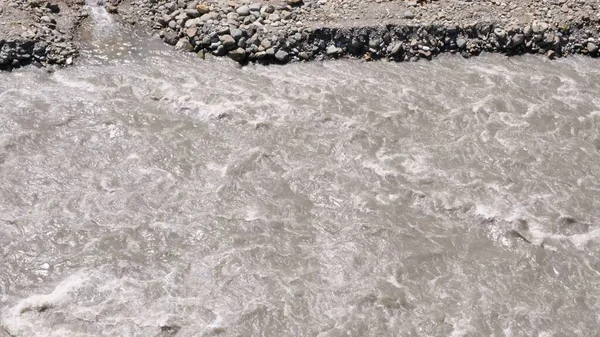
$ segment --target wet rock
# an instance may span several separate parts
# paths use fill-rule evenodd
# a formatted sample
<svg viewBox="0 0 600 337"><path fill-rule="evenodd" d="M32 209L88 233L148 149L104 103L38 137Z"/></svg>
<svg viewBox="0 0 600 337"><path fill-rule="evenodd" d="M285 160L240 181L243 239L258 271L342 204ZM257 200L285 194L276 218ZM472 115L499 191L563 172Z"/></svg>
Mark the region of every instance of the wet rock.
<svg viewBox="0 0 600 337"><path fill-rule="evenodd" d="M226 48L221 44L219 44L217 48L211 53L216 56L224 56L227 52Z"/></svg>
<svg viewBox="0 0 600 337"><path fill-rule="evenodd" d="M274 56L275 56L276 60L283 63L288 62L289 58L289 53L283 50L280 50L276 52Z"/></svg>
<svg viewBox="0 0 600 337"><path fill-rule="evenodd" d="M501 28L495 28L494 31L494 33L498 38L503 39L506 37L506 32Z"/></svg>
<svg viewBox="0 0 600 337"><path fill-rule="evenodd" d="M246 58L246 53L245 49L241 48L238 48L233 50L228 53L228 56L235 61L239 62L243 62Z"/></svg>
<svg viewBox="0 0 600 337"><path fill-rule="evenodd" d="M390 52L389 52L391 56L397 56L401 53L403 48L401 43L397 43L393 45L390 45Z"/></svg>
<svg viewBox="0 0 600 337"><path fill-rule="evenodd" d="M427 50L419 50L419 54L423 57L427 58L431 56L432 55L431 51Z"/></svg>
<svg viewBox="0 0 600 337"><path fill-rule="evenodd" d="M376 37L374 38L372 38L369 42L369 47L374 48L378 48L381 43L381 39Z"/></svg>
<svg viewBox="0 0 600 337"><path fill-rule="evenodd" d="M342 50L334 45L329 45L326 50L326 54L329 56L337 56L341 51Z"/></svg>
<svg viewBox="0 0 600 337"><path fill-rule="evenodd" d="M163 39L166 43L173 46L177 44L178 40L178 34L177 34L174 32L168 32L164 35Z"/></svg>
<svg viewBox="0 0 600 337"><path fill-rule="evenodd" d="M175 49L180 51L189 52L193 51L194 49L193 45L190 42L187 38L181 38L183 39L179 39L175 46Z"/></svg>
<svg viewBox="0 0 600 337"><path fill-rule="evenodd" d="M287 0L286 3L291 6L293 7L296 6L301 6L303 4L303 0Z"/></svg>
<svg viewBox="0 0 600 337"><path fill-rule="evenodd" d="M309 53L305 52L300 52L298 55L301 60L307 61L311 58L310 57ZM600 142L599 143L600 145Z"/></svg>
<svg viewBox="0 0 600 337"><path fill-rule="evenodd" d="M522 34L516 34L512 37L511 42L511 47L515 47L521 45L525 40L525 36Z"/></svg>

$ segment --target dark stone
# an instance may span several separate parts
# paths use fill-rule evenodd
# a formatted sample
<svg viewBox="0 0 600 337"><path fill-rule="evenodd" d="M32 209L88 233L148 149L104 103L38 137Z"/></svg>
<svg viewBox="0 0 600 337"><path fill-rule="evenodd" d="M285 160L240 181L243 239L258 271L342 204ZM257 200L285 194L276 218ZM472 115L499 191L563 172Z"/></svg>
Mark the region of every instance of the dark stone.
<svg viewBox="0 0 600 337"><path fill-rule="evenodd" d="M56 14L60 12L60 8L58 4L54 3L48 3L47 7L51 12L52 13Z"/></svg>
<svg viewBox="0 0 600 337"><path fill-rule="evenodd" d="M174 32L168 32L164 35L163 39L166 43L173 46L177 44L178 40L178 34L177 34Z"/></svg>
<svg viewBox="0 0 600 337"><path fill-rule="evenodd" d="M512 47L516 47L522 44L525 40L525 36L522 34L516 34L512 37L510 46Z"/></svg>
<svg viewBox="0 0 600 337"><path fill-rule="evenodd" d="M246 51L242 48L238 48L234 50L233 50L228 53L228 56L232 59L237 62L243 62L246 58Z"/></svg>

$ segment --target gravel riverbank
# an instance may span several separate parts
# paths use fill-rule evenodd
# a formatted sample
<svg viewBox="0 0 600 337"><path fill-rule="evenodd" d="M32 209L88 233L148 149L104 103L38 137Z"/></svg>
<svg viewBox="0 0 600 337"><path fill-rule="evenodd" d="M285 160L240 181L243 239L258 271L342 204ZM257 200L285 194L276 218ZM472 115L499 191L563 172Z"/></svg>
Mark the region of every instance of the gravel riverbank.
<svg viewBox="0 0 600 337"><path fill-rule="evenodd" d="M72 63L74 58L78 55L77 47L74 41L76 31L81 21L89 15L83 7L83 0L55 1L33 0L26 1L16 0L4 1L0 0L0 69L10 69L30 64L40 66L56 64L61 65L67 65Z"/></svg>
<svg viewBox="0 0 600 337"><path fill-rule="evenodd" d="M107 10L128 23L153 29L167 43L182 51L196 52L201 58L207 55L227 56L238 62L284 63L305 60L320 60L346 57L361 58L365 60L384 59L399 61L414 61L431 58L440 53L450 52L469 57L485 52L495 52L510 55L529 53L542 54L551 58L574 54L585 54L598 57L600 40L600 3L594 0L506 1L462 1L442 0L430 2L401 1L319 0L295 0L252 2L248 0L234 1L112 0L105 4ZM69 64L77 52L73 42L73 31L87 14L81 2L60 2L56 4L40 0L21 2L11 1L2 5L0 40L1 47L0 64L4 67L12 67L33 62L41 64ZM7 25L18 32L5 38ZM14 18L23 17L19 25Z"/></svg>

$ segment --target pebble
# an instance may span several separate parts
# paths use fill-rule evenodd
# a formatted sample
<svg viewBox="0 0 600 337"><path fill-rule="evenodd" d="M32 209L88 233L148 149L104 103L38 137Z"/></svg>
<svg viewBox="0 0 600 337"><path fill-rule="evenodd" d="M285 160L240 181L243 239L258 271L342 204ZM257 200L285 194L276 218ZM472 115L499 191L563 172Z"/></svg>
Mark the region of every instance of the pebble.
<svg viewBox="0 0 600 337"><path fill-rule="evenodd" d="M522 34L516 34L512 37L511 42L511 44L513 47L521 45L525 40L525 36Z"/></svg>
<svg viewBox="0 0 600 337"><path fill-rule="evenodd" d="M230 34L236 41L240 40L243 36L244 34L242 30L237 28L233 28L235 29L231 29Z"/></svg>
<svg viewBox="0 0 600 337"><path fill-rule="evenodd" d="M253 3L248 6L251 12L260 12L262 5L261 3Z"/></svg>
<svg viewBox="0 0 600 337"><path fill-rule="evenodd" d="M246 58L246 51L242 48L238 48L233 50L228 53L228 56L235 61L240 62L244 61Z"/></svg>
<svg viewBox="0 0 600 337"><path fill-rule="evenodd" d="M187 16L187 17L192 18L200 17L201 15L198 11L197 9L185 9L185 11L184 11Z"/></svg>
<svg viewBox="0 0 600 337"><path fill-rule="evenodd" d="M189 52L194 51L194 47L193 46L187 38L181 38L183 39L179 39L175 46L175 49L180 51Z"/></svg>
<svg viewBox="0 0 600 337"><path fill-rule="evenodd" d="M543 22L534 22L531 28L532 28L533 33L537 34L541 34L547 31L548 29L549 28L547 23Z"/></svg>
<svg viewBox="0 0 600 337"><path fill-rule="evenodd" d="M280 49L275 54L275 58L280 62L287 62L289 59L289 53L285 51Z"/></svg>
<svg viewBox="0 0 600 337"><path fill-rule="evenodd" d="M192 28L188 28L186 31L186 35L190 38L191 38L197 35L198 29L194 27Z"/></svg>
<svg viewBox="0 0 600 337"><path fill-rule="evenodd" d="M240 6L240 7L236 9L236 13L240 15L241 16L246 16L250 15L250 10L249 6L243 5L245 6Z"/></svg>
<svg viewBox="0 0 600 337"><path fill-rule="evenodd" d="M55 14L60 13L60 6L56 3L48 3L48 5L47 6L50 11L50 12ZM0 9L0 14L1 12L1 7Z"/></svg>
<svg viewBox="0 0 600 337"><path fill-rule="evenodd" d="M164 35L163 39L167 44L174 45L178 42L178 35L174 32L168 32Z"/></svg>
<svg viewBox="0 0 600 337"><path fill-rule="evenodd" d="M201 15L205 14L210 12L210 10L209 6L203 3L199 4L196 7L197 12Z"/></svg>
<svg viewBox="0 0 600 337"><path fill-rule="evenodd" d="M506 37L506 32L501 28L495 28L494 31L494 33L498 38L503 39Z"/></svg>
<svg viewBox="0 0 600 337"><path fill-rule="evenodd" d="M219 38L222 44L225 48L230 48L235 46L236 44L236 42L234 38L230 35L223 35Z"/></svg>
<svg viewBox="0 0 600 337"><path fill-rule="evenodd" d="M403 18L408 19L413 19L415 18L415 14L412 11L408 10L403 13Z"/></svg>
<svg viewBox="0 0 600 337"><path fill-rule="evenodd" d="M333 45L331 45L326 48L326 54L329 56L337 56L340 52L341 50L337 47Z"/></svg>
<svg viewBox="0 0 600 337"><path fill-rule="evenodd" d="M268 18L271 22L276 22L281 20L281 18L279 14L275 13L271 14L270 14Z"/></svg>
<svg viewBox="0 0 600 337"><path fill-rule="evenodd" d="M391 56L395 56L399 54L402 50L402 45L401 43L397 43L393 45L392 45L390 50L390 54Z"/></svg>

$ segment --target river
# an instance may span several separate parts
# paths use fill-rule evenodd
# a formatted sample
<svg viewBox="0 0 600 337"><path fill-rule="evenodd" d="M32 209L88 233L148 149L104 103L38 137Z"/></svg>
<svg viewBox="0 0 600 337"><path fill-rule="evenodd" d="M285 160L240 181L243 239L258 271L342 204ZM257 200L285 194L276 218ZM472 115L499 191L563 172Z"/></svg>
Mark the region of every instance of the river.
<svg viewBox="0 0 600 337"><path fill-rule="evenodd" d="M275 66L250 65L242 68L225 59L200 60L194 55L174 52L159 41L105 18L101 24L89 24L82 34L83 54L74 66L51 73L31 67L0 75L0 336L320 336L598 336L600 316L600 73L597 59L574 57L553 61L533 56L508 58L491 54L469 60L447 55L430 62L404 63L335 61Z"/></svg>

